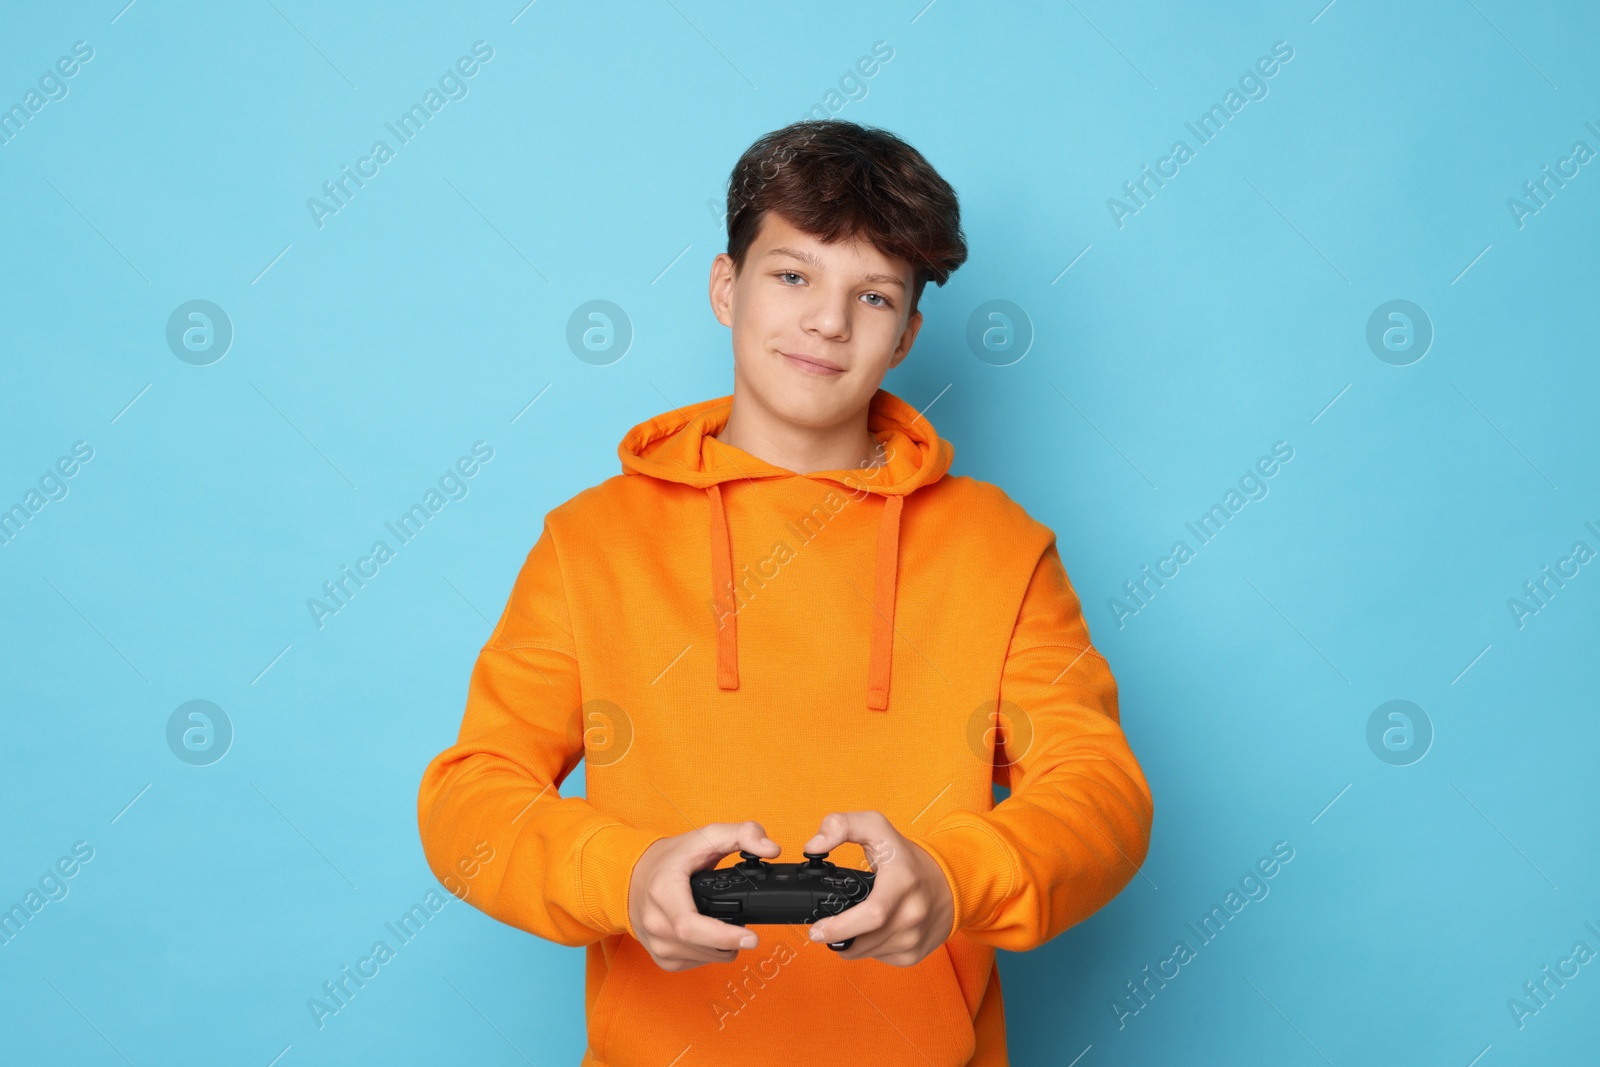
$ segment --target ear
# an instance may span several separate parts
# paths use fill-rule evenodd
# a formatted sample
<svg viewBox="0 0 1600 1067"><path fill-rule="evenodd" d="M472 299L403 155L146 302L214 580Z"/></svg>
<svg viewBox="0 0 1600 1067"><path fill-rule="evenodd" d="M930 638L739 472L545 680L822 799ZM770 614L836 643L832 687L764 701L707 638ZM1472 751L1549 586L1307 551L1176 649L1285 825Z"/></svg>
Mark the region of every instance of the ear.
<svg viewBox="0 0 1600 1067"><path fill-rule="evenodd" d="M899 343L888 365L890 370L897 367L909 353L922 323L924 318L920 310L911 315L903 332Z"/></svg>
<svg viewBox="0 0 1600 1067"><path fill-rule="evenodd" d="M711 265L708 295L713 312L718 321L725 326L732 326L735 273L732 258L725 252L714 257Z"/></svg>

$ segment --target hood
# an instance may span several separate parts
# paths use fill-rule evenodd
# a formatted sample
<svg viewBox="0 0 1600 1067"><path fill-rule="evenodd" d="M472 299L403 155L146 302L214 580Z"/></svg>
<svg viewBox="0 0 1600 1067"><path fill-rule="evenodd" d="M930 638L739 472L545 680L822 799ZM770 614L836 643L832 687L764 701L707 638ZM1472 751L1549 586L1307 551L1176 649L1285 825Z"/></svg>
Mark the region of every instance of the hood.
<svg viewBox="0 0 1600 1067"><path fill-rule="evenodd" d="M875 567L872 631L867 683L867 704L872 710L887 711L889 700L900 521L905 498L916 489L936 482L950 469L954 450L915 409L887 390L879 389L868 405L868 430L882 445L887 461L879 467L810 472L806 476L768 463L714 439L730 417L733 399L731 395L690 405L655 417L632 428L618 444L624 474L645 476L703 489L706 493L713 596L721 622L717 647L718 688L731 690L739 687L736 603L734 585L736 571L720 484L737 480L802 477L838 483L854 493L865 492L882 498Z"/></svg>

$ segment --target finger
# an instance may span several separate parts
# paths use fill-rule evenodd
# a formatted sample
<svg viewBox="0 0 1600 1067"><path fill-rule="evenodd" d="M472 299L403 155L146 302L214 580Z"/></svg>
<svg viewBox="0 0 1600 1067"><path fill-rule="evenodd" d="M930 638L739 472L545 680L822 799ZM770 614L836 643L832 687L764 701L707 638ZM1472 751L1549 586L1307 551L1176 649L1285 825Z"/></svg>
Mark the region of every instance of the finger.
<svg viewBox="0 0 1600 1067"><path fill-rule="evenodd" d="M744 823L709 824L691 837L701 837L711 843L698 851L691 844L686 856L689 860L680 870L681 877L671 877L657 887L655 896L661 911L673 926L674 934L682 943L717 952L754 948L760 942L756 934L741 927L701 914L691 889L689 874L713 865L730 851L740 849L774 857L782 850L768 838L759 823L749 821Z"/></svg>
<svg viewBox="0 0 1600 1067"><path fill-rule="evenodd" d="M681 868L691 872L705 867L736 851L748 851L770 858L779 855L782 848L769 838L759 822L748 820L740 823L711 823L685 835L686 850L679 859Z"/></svg>
<svg viewBox="0 0 1600 1067"><path fill-rule="evenodd" d="M731 962L737 958L738 954L737 950L718 950L700 949L693 946L680 944L666 950L666 957L675 962L696 965L717 962Z"/></svg>
<svg viewBox="0 0 1600 1067"><path fill-rule="evenodd" d="M876 896L876 889L865 900L837 914L812 922L810 936L814 940L827 943L837 942L877 931L885 927L893 911L893 901Z"/></svg>
<svg viewBox="0 0 1600 1067"><path fill-rule="evenodd" d="M837 953L840 958L850 960L866 958L879 958L893 952L898 944L898 939L894 930L886 927L871 931L855 938L850 947ZM839 937L829 937L831 941L844 940Z"/></svg>
<svg viewBox="0 0 1600 1067"><path fill-rule="evenodd" d="M755 935L743 928L701 915L690 906L686 915L675 907L660 910L658 923L653 923L652 949L658 956L683 962L725 962L735 959L740 949L754 946Z"/></svg>
<svg viewBox="0 0 1600 1067"><path fill-rule="evenodd" d="M691 904L686 911L680 911L671 916L673 936L680 944L699 951L736 951L740 949L755 947L759 940L754 932L733 924L701 914Z"/></svg>
<svg viewBox="0 0 1600 1067"><path fill-rule="evenodd" d="M681 950L676 952L652 952L651 954L658 966L667 971L683 971L709 963L721 963L732 962L736 957L735 953L726 953L709 955L693 954Z"/></svg>
<svg viewBox="0 0 1600 1067"><path fill-rule="evenodd" d="M736 925L700 913L690 888L688 877L668 877L654 886L650 897L658 922L651 923L658 940L692 947L696 951L732 952L741 949L755 947L759 940L754 933Z"/></svg>
<svg viewBox="0 0 1600 1067"><path fill-rule="evenodd" d="M817 852L830 851L847 841L882 849L892 828L885 816L875 810L828 813L821 821L818 833L809 840L802 849L806 852Z"/></svg>
<svg viewBox="0 0 1600 1067"><path fill-rule="evenodd" d="M756 934L741 927L701 914L690 888L688 874L715 862L726 854L726 845L772 855L782 850L766 836L759 823L749 822L709 824L693 834L686 835L688 862L681 867L682 877L670 877L656 887L656 903L671 929L670 937L698 962L725 962L735 958L739 950L753 948L760 942ZM700 849L695 846L696 837L708 843Z"/></svg>
<svg viewBox="0 0 1600 1067"><path fill-rule="evenodd" d="M832 812L824 816L819 825L819 831L803 845L803 852L817 853L822 852L830 852L840 844L849 839L851 823L849 813Z"/></svg>
<svg viewBox="0 0 1600 1067"><path fill-rule="evenodd" d="M892 913L888 920L880 927L853 938L850 947L837 953L843 959L875 958L895 966L913 965L928 954L932 946L925 949L923 935L915 926L906 924L898 915ZM830 941L840 941L842 937L830 936Z"/></svg>

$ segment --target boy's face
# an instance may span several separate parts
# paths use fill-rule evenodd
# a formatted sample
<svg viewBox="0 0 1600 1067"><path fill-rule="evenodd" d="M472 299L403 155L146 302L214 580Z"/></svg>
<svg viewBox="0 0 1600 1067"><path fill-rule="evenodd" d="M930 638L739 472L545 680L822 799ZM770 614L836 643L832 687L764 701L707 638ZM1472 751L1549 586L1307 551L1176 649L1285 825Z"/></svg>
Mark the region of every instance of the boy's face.
<svg viewBox="0 0 1600 1067"><path fill-rule="evenodd" d="M822 429L835 426L855 416L867 406L888 371L906 357L922 322L922 313L907 314L914 278L909 262L888 256L858 237L828 245L796 228L776 213L768 212L736 278L731 257L721 252L711 264L710 300L718 321L732 328L736 391L749 395L767 412L795 425Z"/></svg>

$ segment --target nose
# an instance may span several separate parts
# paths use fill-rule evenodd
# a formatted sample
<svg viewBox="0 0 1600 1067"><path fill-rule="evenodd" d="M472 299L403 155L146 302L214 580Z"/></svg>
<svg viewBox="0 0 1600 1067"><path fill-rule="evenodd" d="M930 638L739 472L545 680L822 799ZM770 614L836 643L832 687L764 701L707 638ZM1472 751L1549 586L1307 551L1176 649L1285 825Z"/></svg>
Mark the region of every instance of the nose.
<svg viewBox="0 0 1600 1067"><path fill-rule="evenodd" d="M801 317L801 326L809 332L833 340L848 340L850 327L849 295L824 291L820 289L814 291L807 303Z"/></svg>

